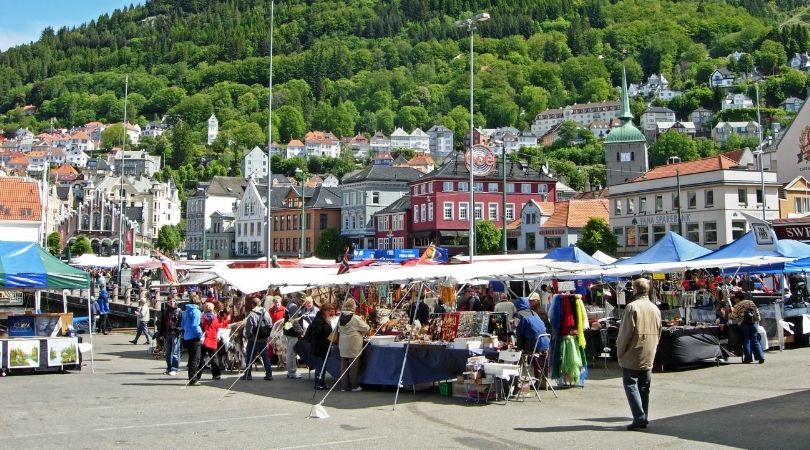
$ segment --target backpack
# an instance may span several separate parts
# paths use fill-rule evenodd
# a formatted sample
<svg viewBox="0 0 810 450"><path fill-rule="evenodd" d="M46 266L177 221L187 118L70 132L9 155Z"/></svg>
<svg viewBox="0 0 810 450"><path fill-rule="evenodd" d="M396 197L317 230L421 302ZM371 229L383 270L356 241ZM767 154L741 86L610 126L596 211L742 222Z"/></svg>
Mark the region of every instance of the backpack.
<svg viewBox="0 0 810 450"><path fill-rule="evenodd" d="M260 315L261 316L258 324L257 337L259 339L265 340L270 337L272 330L272 324L270 324L266 313Z"/></svg>
<svg viewBox="0 0 810 450"><path fill-rule="evenodd" d="M754 324L755 322L755 315L753 310L749 308L744 313L742 322L744 323L742 324Z"/></svg>

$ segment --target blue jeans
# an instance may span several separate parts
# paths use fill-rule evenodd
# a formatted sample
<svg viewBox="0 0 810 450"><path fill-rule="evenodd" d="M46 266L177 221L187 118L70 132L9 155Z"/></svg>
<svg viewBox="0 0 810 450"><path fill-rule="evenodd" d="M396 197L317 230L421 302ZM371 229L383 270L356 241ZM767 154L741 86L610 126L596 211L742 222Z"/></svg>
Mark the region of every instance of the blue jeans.
<svg viewBox="0 0 810 450"><path fill-rule="evenodd" d="M246 362L246 367L245 376L250 377L252 374L252 364L257 350L261 352L262 363L265 371L265 377L272 377L272 363L266 350L267 342L261 340L253 341L249 340L247 345Z"/></svg>
<svg viewBox="0 0 810 450"><path fill-rule="evenodd" d="M623 368L623 383L626 395L633 417L633 423L646 423L649 419L649 396L651 380L651 370L635 370Z"/></svg>
<svg viewBox="0 0 810 450"><path fill-rule="evenodd" d="M761 344L761 339L758 330L758 323L751 324L740 324L739 329L742 342L743 352L743 362L752 362L753 358L755 358L759 361L764 361L764 355Z"/></svg>
<svg viewBox="0 0 810 450"><path fill-rule="evenodd" d="M135 337L132 341L137 342L141 334L142 334L146 337L147 345L152 345L152 338L149 332L148 327L148 323L143 321L139 320L137 325L137 329Z"/></svg>
<svg viewBox="0 0 810 450"><path fill-rule="evenodd" d="M324 372L323 382L320 377L325 361L324 357L317 356L315 355L311 355L311 364L315 371L315 386L321 385L325 385L326 372Z"/></svg>
<svg viewBox="0 0 810 450"><path fill-rule="evenodd" d="M180 359L180 338L169 333L164 335L164 347L163 345L167 367L167 371L179 371Z"/></svg>

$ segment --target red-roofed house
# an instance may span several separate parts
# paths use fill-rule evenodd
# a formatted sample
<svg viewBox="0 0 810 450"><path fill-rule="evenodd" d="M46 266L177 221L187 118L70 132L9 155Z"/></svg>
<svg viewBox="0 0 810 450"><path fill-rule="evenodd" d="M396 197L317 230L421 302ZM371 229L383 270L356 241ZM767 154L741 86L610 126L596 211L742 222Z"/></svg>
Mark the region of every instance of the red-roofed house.
<svg viewBox="0 0 810 450"><path fill-rule="evenodd" d="M528 251L548 251L555 248L571 246L577 243L587 222L592 218L596 217L603 218L606 222L609 220L608 201L604 199L578 200L572 200L554 203L551 216L540 225L535 240L535 247L529 246L531 237L528 233L535 230L526 230L523 237L526 241ZM527 214L532 212L524 208L522 219L525 227L531 226L527 223ZM543 207L543 211L550 211L547 207Z"/></svg>
<svg viewBox="0 0 810 450"><path fill-rule="evenodd" d="M317 131L311 131L306 134L304 141L307 154L310 155L337 157L340 155L340 142L336 136L329 132Z"/></svg>
<svg viewBox="0 0 810 450"><path fill-rule="evenodd" d="M27 178L15 177L0 177L0 233L4 240L14 241L35 242L40 242L40 229L42 213L39 184L35 181Z"/></svg>
<svg viewBox="0 0 810 450"><path fill-rule="evenodd" d="M13 170L17 173L24 174L27 172L29 164L30 164L28 159L25 154L18 152L9 153L9 157L5 164L6 168L10 170Z"/></svg>
<svg viewBox="0 0 810 450"><path fill-rule="evenodd" d="M625 183L609 187L609 202L610 224L619 241L618 254L631 255L645 250L669 231L677 232L693 242L708 248L714 249L731 242L746 232L749 227L741 212L762 218L763 204L761 185L764 179L766 219L773 220L779 217L779 185L774 171L761 171L753 169L758 165L740 165L741 155L723 154L698 160L659 166Z"/></svg>

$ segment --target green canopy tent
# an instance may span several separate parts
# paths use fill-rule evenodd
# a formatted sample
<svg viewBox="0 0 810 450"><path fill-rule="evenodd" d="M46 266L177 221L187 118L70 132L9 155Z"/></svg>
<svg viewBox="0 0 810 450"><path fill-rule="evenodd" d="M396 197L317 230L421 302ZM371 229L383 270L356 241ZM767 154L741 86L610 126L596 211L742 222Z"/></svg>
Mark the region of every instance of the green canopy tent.
<svg viewBox="0 0 810 450"><path fill-rule="evenodd" d="M40 291L45 290L84 289L89 292L90 282L89 274L64 263L37 244L28 242L0 241L0 290L35 291L35 310L40 311ZM91 365L94 370L92 344L92 326L89 326ZM88 321L92 322L91 300L88 295L87 303L88 311Z"/></svg>

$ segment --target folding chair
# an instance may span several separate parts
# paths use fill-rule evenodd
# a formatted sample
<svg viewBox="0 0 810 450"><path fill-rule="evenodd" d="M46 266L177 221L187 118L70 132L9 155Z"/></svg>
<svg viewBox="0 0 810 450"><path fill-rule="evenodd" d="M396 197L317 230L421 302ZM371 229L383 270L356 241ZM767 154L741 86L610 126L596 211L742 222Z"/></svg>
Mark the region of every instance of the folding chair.
<svg viewBox="0 0 810 450"><path fill-rule="evenodd" d="M538 336L534 347L534 351L532 354L529 362L530 366L538 370L540 376L535 378L542 382L545 386L545 390L551 390L555 397L555 398L559 398L548 376L549 362L549 354L548 350L543 352L537 352L537 348L540 340L544 337L550 337L550 334L546 333ZM541 357L542 359L542 363L540 363Z"/></svg>
<svg viewBox="0 0 810 450"><path fill-rule="evenodd" d="M503 350L499 352L497 362L506 364L521 365L522 351L517 351ZM501 380L508 379L509 390L506 394L505 399L506 403L511 396L513 389L513 376L508 376L508 378L496 377L497 387L497 394L500 395L503 391L503 385ZM520 370L519 374L523 372Z"/></svg>

